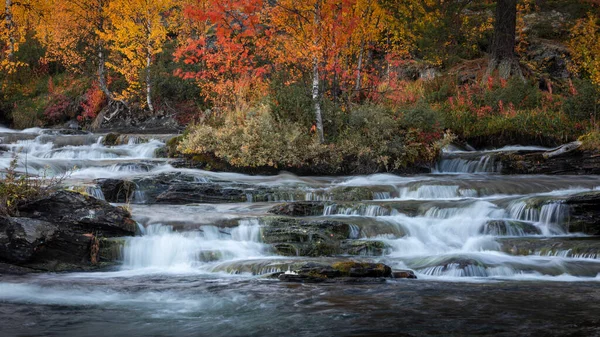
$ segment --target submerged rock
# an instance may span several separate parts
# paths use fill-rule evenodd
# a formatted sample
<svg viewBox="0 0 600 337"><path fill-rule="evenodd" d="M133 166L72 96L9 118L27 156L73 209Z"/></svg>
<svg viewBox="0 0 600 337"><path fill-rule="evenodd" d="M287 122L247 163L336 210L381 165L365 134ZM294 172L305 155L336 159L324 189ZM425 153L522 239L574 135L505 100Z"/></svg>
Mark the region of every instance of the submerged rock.
<svg viewBox="0 0 600 337"><path fill-rule="evenodd" d="M121 208L112 206L107 202L74 192L68 191L59 191L49 195L39 198L19 207L19 217L0 217L0 261L39 270L49 270L53 271L91 269L102 266L102 262L108 262L98 255L101 238L134 235L137 226L128 212Z"/></svg>
<svg viewBox="0 0 600 337"><path fill-rule="evenodd" d="M384 264L378 263L345 261L329 264L309 262L303 265L300 268L283 273L278 276L279 280L286 282L315 283L328 282L340 282L347 283L356 281L353 279L369 279L368 281L380 282L392 276L392 271L390 267Z"/></svg>

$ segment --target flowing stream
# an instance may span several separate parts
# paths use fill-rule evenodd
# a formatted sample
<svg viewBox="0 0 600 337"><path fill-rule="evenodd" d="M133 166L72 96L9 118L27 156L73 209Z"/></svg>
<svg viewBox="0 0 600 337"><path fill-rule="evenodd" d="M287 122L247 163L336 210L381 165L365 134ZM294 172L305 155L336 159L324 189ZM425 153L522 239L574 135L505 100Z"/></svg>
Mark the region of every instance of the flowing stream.
<svg viewBox="0 0 600 337"><path fill-rule="evenodd" d="M119 267L91 273L50 273L20 276L0 275L0 312L2 336L145 336L174 335L178 336L353 335L457 335L488 334L512 336L526 332L530 335L600 335L597 303L600 299L600 255L584 246L595 239L569 230L569 214L563 200L570 195L600 189L600 176L501 176L493 151L474 152L456 151L446 152L432 174L417 176L376 175L345 177L300 177L285 173L274 176L257 176L173 168L169 159L155 158L156 150L162 148L169 135L143 135L123 137L117 146L103 146L103 134L64 135L40 128L18 131L0 128L0 170L8 167L14 155L18 153L18 172L64 178L64 185L101 199L105 197L97 183L97 178L122 178L139 182L128 206L140 228L140 235L125 239ZM324 201L322 209L307 218L313 220L336 220L352 224L348 240L380 242L385 248L377 253L366 251L354 258L385 263L395 269L412 269L418 280L392 280L379 284L339 285L289 284L263 277L273 272L283 272L300 261L327 261L349 258L345 256L314 258L281 256L262 239L271 207L288 201ZM248 189L245 201L177 204L156 203L151 184L141 183L166 175L179 175L192 185L212 184L226 188L242 184ZM552 242L524 253L515 251L514 242ZM350 202L339 198L339 191L358 191L371 197ZM520 147L505 149L534 150L539 148Z"/></svg>

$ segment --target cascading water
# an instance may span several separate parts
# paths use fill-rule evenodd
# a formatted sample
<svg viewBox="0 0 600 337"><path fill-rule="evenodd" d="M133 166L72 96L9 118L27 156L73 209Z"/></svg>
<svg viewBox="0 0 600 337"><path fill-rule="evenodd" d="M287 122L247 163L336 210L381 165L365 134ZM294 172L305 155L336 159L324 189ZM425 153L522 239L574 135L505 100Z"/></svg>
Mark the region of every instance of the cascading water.
<svg viewBox="0 0 600 337"><path fill-rule="evenodd" d="M121 136L114 146L103 145L102 135L62 135L38 129L19 132L0 128L0 168L7 169L14 154L19 154L17 170L31 174L47 172L51 177L69 173L65 185L101 200L106 198L97 178L128 179L135 187L126 204L139 226L139 236L118 240L123 265L92 273L47 274L18 277L0 275L0 319L11 325L7 312L39 310L39 318L53 312L51 323L27 335L54 334L52 327L65 319L65 309L73 319L72 323L101 321L96 329L74 331L74 335L101 335L107 322L136 331L143 325L145 334L212 335L248 335L250 325L254 335L264 335L265 326L294 326L288 333L304 335L307 319L322 319L314 324L343 326L353 316L369 322L381 322L381 315L408 316L403 326L411 326L416 311L427 314L419 319L431 318L430 308L443 316L455 317L456 310L478 314L482 304L491 308L485 324L498 312L498 302L511 293L519 307L528 306L528 314L564 300L563 294L582 294L584 299L571 308L596 302L600 268L600 244L596 238L569 231L571 214L565 198L600 189L600 176L501 176L493 154L498 151L446 153L435 174L412 176L385 174L350 177L298 177L286 173L275 176L258 176L173 168L169 159L155 158L156 149L164 146L166 136ZM396 270L412 269L421 282L390 281L376 285L290 286L259 277L272 273L282 273L307 263L335 263L352 259L385 263ZM190 189L189 201L177 204L155 203L158 195L176 184ZM343 236L332 249L351 247L340 254L304 248L312 243L316 246L342 232ZM193 199L198 190L228 196L209 203ZM502 284L503 296L488 296L499 280L511 284L510 288ZM361 331L368 335L396 329L375 330L370 326ZM21 322L12 330L21 333L28 322ZM565 313L562 306L551 316L553 320ZM558 281L559 286L540 286L545 281ZM123 317L116 323L111 315L116 312ZM526 151L522 146L503 150ZM235 187L244 185L241 193L235 194ZM545 304L539 301L559 293ZM434 332L447 331L444 323ZM470 296L463 304L462 293ZM275 206L287 216L273 211ZM302 249L311 253L301 257Z"/></svg>

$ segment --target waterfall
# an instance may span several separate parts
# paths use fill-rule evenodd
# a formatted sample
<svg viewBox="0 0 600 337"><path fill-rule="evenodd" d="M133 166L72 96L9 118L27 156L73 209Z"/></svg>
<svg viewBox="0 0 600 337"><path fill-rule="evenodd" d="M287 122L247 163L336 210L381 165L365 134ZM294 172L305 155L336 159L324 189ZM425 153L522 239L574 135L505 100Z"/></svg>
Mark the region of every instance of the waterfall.
<svg viewBox="0 0 600 337"><path fill-rule="evenodd" d="M232 229L223 229L213 226L202 226L196 231L178 232L174 230L172 226L156 225L150 225L146 227L143 236L128 239L123 250L124 269L155 268L184 269L197 268L204 263L215 261L264 256L268 251L268 247L260 242L260 226L258 221L248 220L241 220L239 226Z"/></svg>

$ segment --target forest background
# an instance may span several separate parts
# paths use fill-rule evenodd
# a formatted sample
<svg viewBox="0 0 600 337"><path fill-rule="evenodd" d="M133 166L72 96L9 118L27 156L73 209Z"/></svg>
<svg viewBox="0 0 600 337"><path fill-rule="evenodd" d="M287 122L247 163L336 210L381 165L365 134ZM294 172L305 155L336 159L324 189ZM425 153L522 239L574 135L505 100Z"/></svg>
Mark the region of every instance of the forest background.
<svg viewBox="0 0 600 337"><path fill-rule="evenodd" d="M484 147L518 144L553 146L583 137L593 148L600 144L597 121L600 104L600 2L596 0L305 0L4 0L0 7L0 123L17 128L57 126L75 122L87 130L118 131L115 122L120 120L144 130L144 120L168 120L185 129L183 136L173 139L170 154L212 163L214 168L268 168L320 174L354 174L384 171L411 172L433 161L444 144L453 141Z"/></svg>

